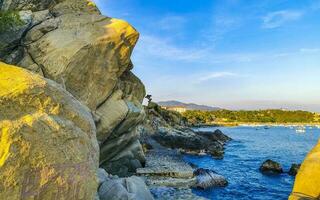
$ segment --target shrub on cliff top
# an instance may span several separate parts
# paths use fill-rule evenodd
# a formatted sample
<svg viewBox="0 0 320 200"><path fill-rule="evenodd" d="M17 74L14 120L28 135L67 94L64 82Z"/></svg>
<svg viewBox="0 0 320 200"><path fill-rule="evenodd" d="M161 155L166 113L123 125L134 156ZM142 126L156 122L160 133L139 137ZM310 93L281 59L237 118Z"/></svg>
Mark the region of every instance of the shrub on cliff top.
<svg viewBox="0 0 320 200"><path fill-rule="evenodd" d="M17 11L0 11L0 33L6 31L10 30L11 29L15 26L19 26L23 25L23 21L21 20L19 15Z"/></svg>

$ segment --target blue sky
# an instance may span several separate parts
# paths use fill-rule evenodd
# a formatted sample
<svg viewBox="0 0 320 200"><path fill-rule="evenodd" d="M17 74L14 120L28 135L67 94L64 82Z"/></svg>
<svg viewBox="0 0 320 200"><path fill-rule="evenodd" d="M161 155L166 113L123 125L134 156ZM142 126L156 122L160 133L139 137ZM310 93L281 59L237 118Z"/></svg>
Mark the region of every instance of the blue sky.
<svg viewBox="0 0 320 200"><path fill-rule="evenodd" d="M134 71L145 83L148 93L152 94L156 101L165 100L177 100L217 106L232 109L253 109L276 108L301 109L320 111L320 0L156 0L95 0L98 6L104 15L123 19L131 23L140 33L140 39L134 51L132 58L135 66Z"/></svg>

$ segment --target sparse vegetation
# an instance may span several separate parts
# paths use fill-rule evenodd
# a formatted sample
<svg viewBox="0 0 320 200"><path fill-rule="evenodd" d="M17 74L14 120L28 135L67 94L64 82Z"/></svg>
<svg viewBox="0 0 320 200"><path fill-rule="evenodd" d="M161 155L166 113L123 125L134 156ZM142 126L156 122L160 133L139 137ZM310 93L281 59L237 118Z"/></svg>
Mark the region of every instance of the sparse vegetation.
<svg viewBox="0 0 320 200"><path fill-rule="evenodd" d="M0 33L11 29L15 26L18 26L23 25L23 21L21 20L19 15L17 11L1 11L0 14Z"/></svg>

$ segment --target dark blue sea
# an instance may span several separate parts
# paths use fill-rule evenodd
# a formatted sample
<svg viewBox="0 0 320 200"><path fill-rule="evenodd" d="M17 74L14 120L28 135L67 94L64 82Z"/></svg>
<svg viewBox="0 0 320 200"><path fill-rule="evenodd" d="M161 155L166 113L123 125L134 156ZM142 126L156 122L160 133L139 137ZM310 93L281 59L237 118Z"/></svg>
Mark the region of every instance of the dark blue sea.
<svg viewBox="0 0 320 200"><path fill-rule="evenodd" d="M204 191L195 189L192 191L196 194L209 199L220 200L233 200L237 199L246 200L283 200L287 199L292 189L294 181L294 177L284 174L277 176L267 176L263 175L259 172L259 168L263 161L267 159L271 159L281 163L285 171L288 171L292 163L301 163L307 154L317 142L320 136L320 129L312 127L306 127L306 133L296 133L295 128L283 127L272 127L268 129L253 127L236 127L228 128L224 127L219 129L234 140L226 145L225 155L223 160L216 160L209 156L185 156L185 160L198 166L204 168L212 169L218 173L226 177L229 182L228 186L224 188L218 188ZM213 131L218 128L201 128L198 130L207 131Z"/></svg>

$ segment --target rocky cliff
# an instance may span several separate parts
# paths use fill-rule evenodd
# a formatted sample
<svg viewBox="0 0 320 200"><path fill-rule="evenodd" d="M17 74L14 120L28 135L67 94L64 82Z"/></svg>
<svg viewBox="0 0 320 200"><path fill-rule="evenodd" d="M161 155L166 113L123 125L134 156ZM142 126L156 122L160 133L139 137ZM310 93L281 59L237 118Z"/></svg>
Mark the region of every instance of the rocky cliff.
<svg viewBox="0 0 320 200"><path fill-rule="evenodd" d="M32 128L33 124L23 117L29 115L31 111L37 113L41 109L45 115L49 115L49 119L34 119L40 123L36 132L41 130L41 124L50 136L53 124L48 124L53 111L56 107L51 108L44 98L50 99L65 93L68 98L55 100L58 106L64 102L70 107L75 107L68 113L67 122L73 125L64 126L64 120L60 121L54 128L63 135L67 135L81 129L88 135L91 142L86 142L77 135L80 144L74 151L81 147L80 155L75 153L77 162L85 161L83 153L90 157L91 162L98 161L97 157L98 151L92 137L96 138L100 147L99 162L91 166L93 171L98 165L113 175L126 176L133 174L137 168L144 166L145 158L139 139L139 133L136 127L145 119L145 113L142 105L142 101L145 95L145 88L141 81L130 71L133 66L130 57L139 36L138 32L130 25L124 21L103 16L90 0L0 0L1 13L9 13L11 18L16 18L16 24L12 23L4 28L0 29L0 61L23 68L21 72L13 73L16 69L9 69L2 63L1 68L1 79L5 73L8 78L2 79L6 86L19 84L21 74L28 74L31 85L26 83L25 91L32 97L21 95L16 101L12 101L10 89L17 90L9 87L0 89L0 101L6 101L0 115L0 122L2 129L0 146L12 150L7 146L2 146L7 137L4 131L8 129L7 123L20 123L13 120L27 120L26 122ZM8 164L4 158L17 155L13 153L0 153L1 159L0 170L14 170L14 168L5 168ZM54 85L60 92L51 92L50 84ZM45 157L55 155L48 143L48 149L53 154L43 155ZM75 105L69 105L71 100L77 102L78 110ZM59 146L59 140L53 140L54 145ZM45 160L38 159L43 165L47 165ZM42 149L35 144L31 144L36 149ZM62 105L61 112L66 112ZM9 113L8 107L14 109ZM82 149L84 144L88 150ZM66 197L60 199L75 199ZM53 135L45 139L50 140ZM20 151L18 147L13 151ZM5 182L1 187L6 187ZM88 184L92 185L88 178ZM58 119L54 118L52 123ZM18 134L20 130L15 130ZM14 158L9 159L13 162ZM35 83L39 82L40 86ZM64 101L59 103L58 100Z"/></svg>

